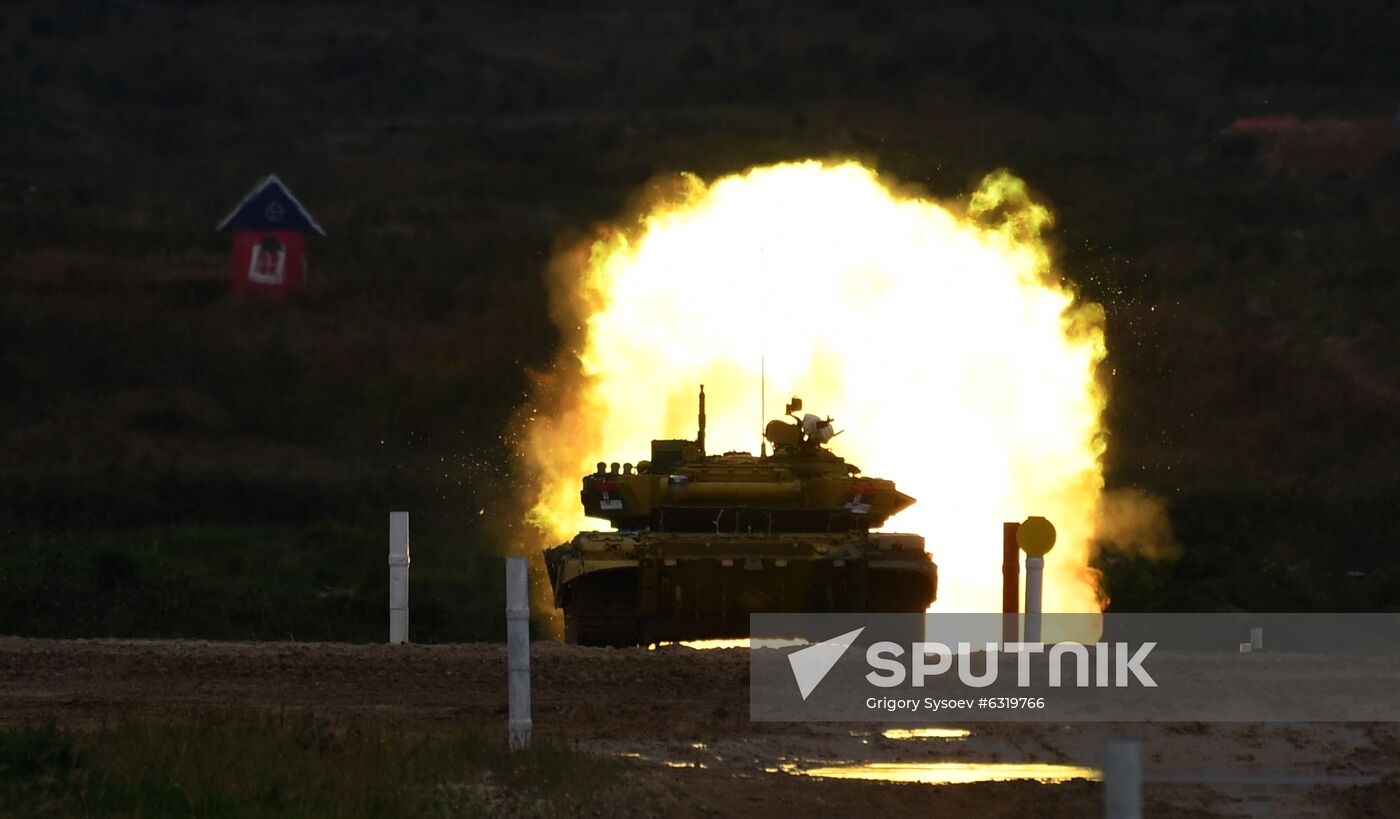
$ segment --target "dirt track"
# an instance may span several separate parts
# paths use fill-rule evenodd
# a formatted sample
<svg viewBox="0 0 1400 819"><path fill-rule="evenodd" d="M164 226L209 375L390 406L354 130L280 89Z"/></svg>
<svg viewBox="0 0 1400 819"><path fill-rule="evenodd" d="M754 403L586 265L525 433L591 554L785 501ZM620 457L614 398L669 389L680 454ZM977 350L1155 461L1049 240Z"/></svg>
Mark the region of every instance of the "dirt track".
<svg viewBox="0 0 1400 819"><path fill-rule="evenodd" d="M972 735L956 740L891 740L875 725L756 724L748 721L746 652L741 651L585 649L539 642L532 653L536 734L566 738L636 766L632 782L650 793L650 803L682 815L749 814L782 809L817 815L850 814L911 816L951 810L962 816L1097 815L1100 786L1086 781L1052 784L1009 782L941 786L813 779L772 770L856 761L1034 762L1098 766L1103 739L1112 734L1142 737L1149 816L1394 815L1400 812L1400 729L1390 724L1186 725L968 725ZM435 732L471 722L504 733L505 711L505 646L488 644L389 647L376 645L133 641L53 641L0 638L0 724L30 724L52 720L81 729L128 714L165 714L231 708L309 710L332 719L367 718L410 732Z"/></svg>

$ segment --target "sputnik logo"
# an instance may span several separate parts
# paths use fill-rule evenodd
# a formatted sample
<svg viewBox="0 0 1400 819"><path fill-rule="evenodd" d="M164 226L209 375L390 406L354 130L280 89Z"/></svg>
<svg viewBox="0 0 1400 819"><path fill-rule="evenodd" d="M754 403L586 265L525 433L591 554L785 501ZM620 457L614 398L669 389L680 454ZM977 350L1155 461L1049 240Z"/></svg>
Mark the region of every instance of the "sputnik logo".
<svg viewBox="0 0 1400 819"><path fill-rule="evenodd" d="M816 688L864 630L865 626L792 653L788 658L802 698L805 702L811 692Z"/></svg>

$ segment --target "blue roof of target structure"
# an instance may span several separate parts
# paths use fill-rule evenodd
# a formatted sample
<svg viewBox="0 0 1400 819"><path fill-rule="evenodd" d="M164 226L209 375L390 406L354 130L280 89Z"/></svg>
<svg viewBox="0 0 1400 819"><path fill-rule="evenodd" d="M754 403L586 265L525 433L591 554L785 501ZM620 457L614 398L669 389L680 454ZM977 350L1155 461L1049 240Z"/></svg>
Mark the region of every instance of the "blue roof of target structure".
<svg viewBox="0 0 1400 819"><path fill-rule="evenodd" d="M251 230L291 230L325 236L326 232L276 175L272 173L252 188L244 198L216 227L217 232Z"/></svg>

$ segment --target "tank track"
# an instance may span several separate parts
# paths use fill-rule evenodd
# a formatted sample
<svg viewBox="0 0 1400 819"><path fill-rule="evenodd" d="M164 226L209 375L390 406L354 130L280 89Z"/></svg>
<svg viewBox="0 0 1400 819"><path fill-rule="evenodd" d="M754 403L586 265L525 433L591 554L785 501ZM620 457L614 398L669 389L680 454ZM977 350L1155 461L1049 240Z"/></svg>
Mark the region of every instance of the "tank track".
<svg viewBox="0 0 1400 819"><path fill-rule="evenodd" d="M575 582L571 599L564 607L565 642L574 645L624 647L637 645L639 638L636 578L631 572L606 572L594 577L582 578Z"/></svg>

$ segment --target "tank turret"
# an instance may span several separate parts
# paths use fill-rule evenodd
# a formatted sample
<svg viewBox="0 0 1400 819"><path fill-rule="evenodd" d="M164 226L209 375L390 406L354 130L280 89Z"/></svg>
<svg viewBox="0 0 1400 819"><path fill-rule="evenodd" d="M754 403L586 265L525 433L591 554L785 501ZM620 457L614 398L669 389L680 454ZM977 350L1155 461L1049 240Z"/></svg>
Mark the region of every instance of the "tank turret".
<svg viewBox="0 0 1400 819"><path fill-rule="evenodd" d="M699 428L695 440L652 440L650 460L609 466L600 462L595 472L583 478L580 498L587 516L604 519L620 530L734 533L863 532L882 527L891 516L913 504L914 499L898 491L893 481L860 476L860 470L825 447L836 436L831 419L808 414L798 418L803 402L795 397L786 409L792 421L774 420L767 425L764 438L774 447L771 457L741 452L707 455L704 448L705 428L703 385L700 394Z"/></svg>
<svg viewBox="0 0 1400 819"><path fill-rule="evenodd" d="M763 435L773 452L706 454L705 388L700 387L697 438L652 440L650 458L634 463L599 462L594 472L583 477L580 497L586 515L612 523L617 532L584 532L545 555L556 604L564 609L566 640L574 643L617 646L658 641L746 636L750 612L848 611L923 612L936 596L937 572L919 535L872 532L915 501L886 479L868 477L826 447L838 434L831 419L804 413L796 396L786 407L786 418L769 422Z"/></svg>

